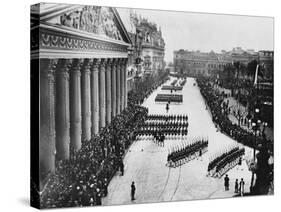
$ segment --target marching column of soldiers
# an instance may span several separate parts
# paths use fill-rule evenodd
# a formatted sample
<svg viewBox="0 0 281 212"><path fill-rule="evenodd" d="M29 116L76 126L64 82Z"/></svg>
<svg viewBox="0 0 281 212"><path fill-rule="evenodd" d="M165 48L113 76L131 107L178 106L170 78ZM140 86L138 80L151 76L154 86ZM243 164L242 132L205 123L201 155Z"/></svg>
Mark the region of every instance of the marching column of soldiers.
<svg viewBox="0 0 281 212"><path fill-rule="evenodd" d="M198 157L200 157L207 151L208 145L208 139L202 138L200 138L193 141L190 143L183 143L176 147L173 147L173 150L168 153L167 160L167 166L174 167L174 168L182 165Z"/></svg>
<svg viewBox="0 0 281 212"><path fill-rule="evenodd" d="M155 102L166 102L170 101L168 102L178 103L182 103L183 101L183 95L181 94L157 94L157 96L155 98Z"/></svg>
<svg viewBox="0 0 281 212"><path fill-rule="evenodd" d="M146 119L148 121L157 121L159 122L163 121L161 122L170 121L186 121L187 123L188 119L188 115L186 114L178 115L180 114L176 115L170 115L154 114L149 114Z"/></svg>
<svg viewBox="0 0 281 212"><path fill-rule="evenodd" d="M214 157L213 157L209 163L208 168L208 175L214 177L218 177L218 178L222 177L225 173L234 167L238 164L241 165L243 156L245 153L245 148L240 148L237 146L233 146L235 147L231 147L224 151L218 154Z"/></svg>
<svg viewBox="0 0 281 212"><path fill-rule="evenodd" d="M156 141L156 143L162 146L164 146L164 140L167 139L176 139L186 137L188 133L188 116L186 115L148 115L148 116L145 123L141 126L138 132L137 139L143 139Z"/></svg>

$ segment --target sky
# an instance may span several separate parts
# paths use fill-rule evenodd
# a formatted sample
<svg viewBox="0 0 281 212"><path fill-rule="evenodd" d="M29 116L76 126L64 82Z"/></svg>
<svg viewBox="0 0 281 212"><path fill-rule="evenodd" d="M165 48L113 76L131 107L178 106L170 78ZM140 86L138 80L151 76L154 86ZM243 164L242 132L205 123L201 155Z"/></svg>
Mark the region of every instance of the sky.
<svg viewBox="0 0 281 212"><path fill-rule="evenodd" d="M203 13L179 12L169 11L149 10L137 9L117 8L120 16L128 32L133 30L132 29L129 19L130 10L138 14L161 27L163 37L166 45L165 48L165 62L173 62L173 51L178 49L197 50L204 52L208 52L212 50L219 53L222 49L228 51L235 47L242 47L243 49L266 50L274 50L274 22L273 18L267 17L240 16L234 15L207 14Z"/></svg>

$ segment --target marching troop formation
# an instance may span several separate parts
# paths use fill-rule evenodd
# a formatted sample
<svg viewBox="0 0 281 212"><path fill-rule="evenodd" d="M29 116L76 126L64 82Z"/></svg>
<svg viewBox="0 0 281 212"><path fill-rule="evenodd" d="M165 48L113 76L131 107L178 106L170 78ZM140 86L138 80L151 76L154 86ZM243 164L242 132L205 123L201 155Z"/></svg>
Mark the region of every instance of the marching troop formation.
<svg viewBox="0 0 281 212"><path fill-rule="evenodd" d="M161 90L168 90L181 91L183 88L183 86L177 86L163 85L161 88Z"/></svg>
<svg viewBox="0 0 281 212"><path fill-rule="evenodd" d="M167 160L167 166L171 167L175 167L174 168L182 165L200 156L207 151L208 145L208 139L202 138L200 138L193 141L190 143L184 143L176 147L174 147L172 151L168 153Z"/></svg>
<svg viewBox="0 0 281 212"><path fill-rule="evenodd" d="M187 136L188 132L188 116L186 115L148 115L146 121L140 128L138 132L137 139L155 140L158 144L160 142L161 146L165 144L163 143L165 139L175 139L184 138Z"/></svg>
<svg viewBox="0 0 281 212"><path fill-rule="evenodd" d="M157 94L156 99L155 97L155 102L169 102L182 103L183 101L183 95L179 94Z"/></svg>
<svg viewBox="0 0 281 212"><path fill-rule="evenodd" d="M183 87L186 83L186 78L180 79L182 78L178 78L174 80L173 80L170 85L172 86L176 86L176 85L180 87Z"/></svg>
<svg viewBox="0 0 281 212"><path fill-rule="evenodd" d="M170 121L178 121L176 120L182 121L186 121L187 123L188 119L188 115L187 114L177 115L169 115L155 114L152 114L148 115L146 120L149 121L156 121L160 122L163 121L161 122Z"/></svg>
<svg viewBox="0 0 281 212"><path fill-rule="evenodd" d="M241 164L243 155L245 154L245 148L240 148L237 146L233 146L235 147L230 147L230 148L217 155L213 158L211 160L208 166L208 175L213 177L217 177L219 178L225 174L228 171L234 167L238 164Z"/></svg>

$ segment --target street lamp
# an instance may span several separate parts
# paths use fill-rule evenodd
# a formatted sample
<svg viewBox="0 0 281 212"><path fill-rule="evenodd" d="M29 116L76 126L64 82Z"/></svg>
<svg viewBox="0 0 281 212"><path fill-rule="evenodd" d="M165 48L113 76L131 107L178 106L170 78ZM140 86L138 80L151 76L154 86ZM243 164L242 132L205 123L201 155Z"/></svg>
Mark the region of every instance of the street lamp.
<svg viewBox="0 0 281 212"><path fill-rule="evenodd" d="M254 115L253 120L250 120L251 125L252 123L252 128L254 132L254 137L253 154L253 162L255 165L256 157L256 153L257 137L257 133L259 133L260 128L262 121L260 119L260 110L257 106L254 111ZM251 190L253 187L254 175L254 171L252 171Z"/></svg>

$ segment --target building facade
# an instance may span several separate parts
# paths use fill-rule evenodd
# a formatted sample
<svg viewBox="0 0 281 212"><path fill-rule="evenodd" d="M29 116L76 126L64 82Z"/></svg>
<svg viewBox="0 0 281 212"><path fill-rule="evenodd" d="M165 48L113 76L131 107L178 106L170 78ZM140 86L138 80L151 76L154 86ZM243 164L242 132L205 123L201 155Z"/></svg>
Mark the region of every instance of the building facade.
<svg viewBox="0 0 281 212"><path fill-rule="evenodd" d="M190 51L182 49L174 52L174 61L175 71L181 73L185 73L191 76L201 76L199 75L209 76L217 71L222 71L227 64L233 63L238 61L246 65L251 61L255 60L269 68L269 67L273 67L273 51L262 51L256 52L253 50L244 50L240 47L237 47L228 52L223 50L219 54L212 51L210 52Z"/></svg>
<svg viewBox="0 0 281 212"><path fill-rule="evenodd" d="M144 71L144 73L152 74L156 74L161 70L163 70L165 65L164 60L165 51L165 47L164 38L163 40L161 29L157 29L157 25L148 21L147 19L141 19L138 28L143 34L143 38L141 48L142 48L141 57L143 61Z"/></svg>
<svg viewBox="0 0 281 212"><path fill-rule="evenodd" d="M174 63L175 71L182 74L186 74L189 76L209 76L211 75L213 71L219 70L223 70L224 66L231 61L229 59L227 56L223 56L216 53L212 51L208 53L197 51L180 50L178 51L174 51Z"/></svg>
<svg viewBox="0 0 281 212"><path fill-rule="evenodd" d="M36 80L39 80L40 86L38 95L40 99L39 113L40 121L31 120L33 127L40 126L38 138L32 133L32 155L39 148L39 164L31 164L34 166L39 165L40 182L55 171L55 161L68 159L81 148L81 144L99 133L99 131L127 106L127 74L128 50L131 45L131 40L115 8L90 6L41 3L31 7L31 76L34 83L30 88L36 92Z"/></svg>
<svg viewBox="0 0 281 212"><path fill-rule="evenodd" d="M140 17L138 17L136 13L130 13L130 21L136 31L131 34L135 42L134 41L136 53L134 59L139 58L139 63L135 64L138 66L138 75L147 74L157 74L160 70L164 70L165 66L164 58L165 52L165 43L162 34L161 28L156 25L156 24L151 22L147 19Z"/></svg>

